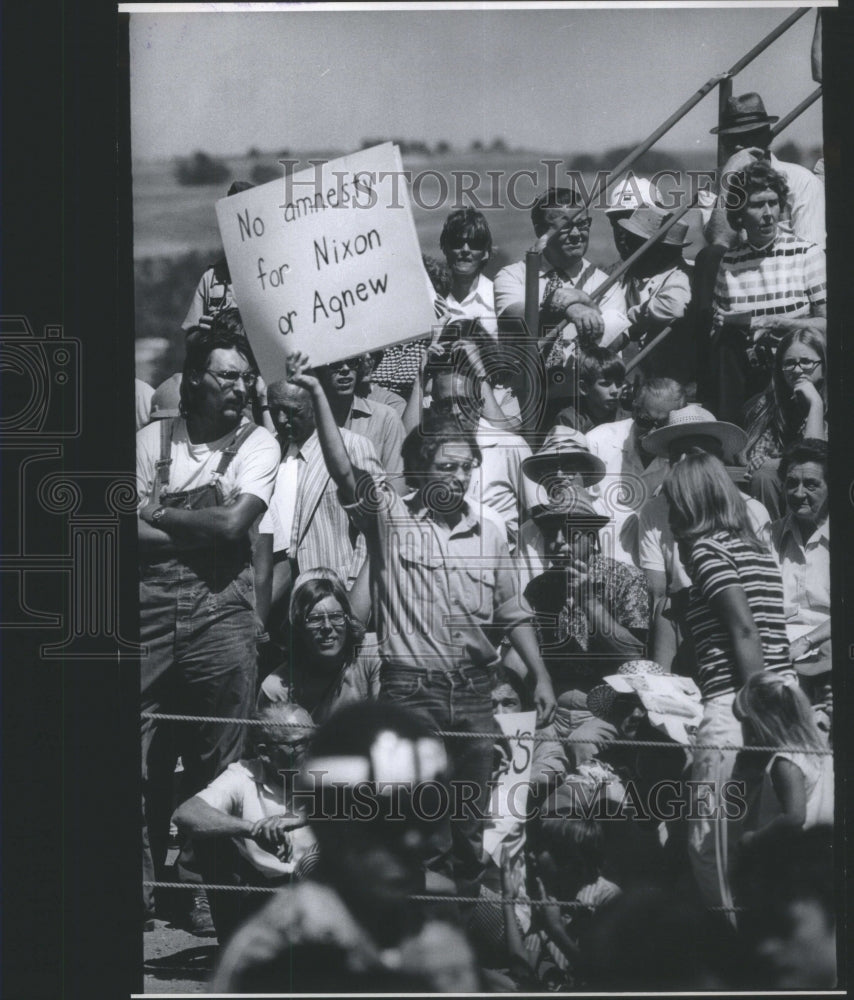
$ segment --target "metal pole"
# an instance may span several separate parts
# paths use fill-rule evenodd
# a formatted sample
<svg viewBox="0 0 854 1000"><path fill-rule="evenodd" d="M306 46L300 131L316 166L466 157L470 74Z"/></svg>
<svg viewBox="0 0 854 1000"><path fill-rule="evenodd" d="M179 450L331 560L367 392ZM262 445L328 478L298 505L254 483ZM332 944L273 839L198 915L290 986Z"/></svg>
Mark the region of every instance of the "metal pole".
<svg viewBox="0 0 854 1000"><path fill-rule="evenodd" d="M640 256L650 247L656 243L692 208L696 205L697 195L672 215L667 221L654 235L649 238L635 251L613 271L611 275L590 293L590 298L597 301L614 285ZM556 338L569 323L569 319L562 319L551 332L550 336Z"/></svg>
<svg viewBox="0 0 854 1000"><path fill-rule="evenodd" d="M527 251L525 258L525 321L529 336L536 338L539 333L539 276L540 254L535 251Z"/></svg>
<svg viewBox="0 0 854 1000"><path fill-rule="evenodd" d="M728 78L734 77L783 34L798 20L812 8L804 7L796 10L783 21L728 70L711 78L690 98L618 164L608 175L607 183L602 184L602 175L598 174L592 189L584 202L583 208L574 210L573 218L588 208L600 191L609 187L644 153L649 149L713 89ZM543 247L558 228L543 235L540 243Z"/></svg>
<svg viewBox="0 0 854 1000"><path fill-rule="evenodd" d="M720 81L719 90L718 115L718 126L722 125L724 112L727 102L732 95L733 87L732 77L728 77ZM724 137L718 134L717 139L717 165L719 174L727 158L724 147L725 143Z"/></svg>
<svg viewBox="0 0 854 1000"><path fill-rule="evenodd" d="M645 242L615 269L589 296L596 301L600 300L609 289L620 280L623 275L640 256L650 247L662 239L667 232L697 204L697 195L692 200L671 215L664 225L652 236L648 238Z"/></svg>
<svg viewBox="0 0 854 1000"><path fill-rule="evenodd" d="M635 368L658 346L673 332L674 328L672 325L668 325L648 344L636 355L626 363L626 375Z"/></svg>
<svg viewBox="0 0 854 1000"><path fill-rule="evenodd" d="M822 86L820 86L771 128L771 133L773 139L822 96Z"/></svg>
<svg viewBox="0 0 854 1000"><path fill-rule="evenodd" d="M726 76L735 77L741 71L798 20L813 8L803 7L795 11L737 62L727 71Z"/></svg>

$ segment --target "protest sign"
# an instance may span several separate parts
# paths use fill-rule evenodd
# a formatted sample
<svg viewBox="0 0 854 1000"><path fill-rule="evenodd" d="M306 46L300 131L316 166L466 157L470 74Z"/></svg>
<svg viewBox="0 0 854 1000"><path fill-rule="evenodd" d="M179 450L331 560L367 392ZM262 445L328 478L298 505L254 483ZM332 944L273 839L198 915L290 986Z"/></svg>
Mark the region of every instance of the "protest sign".
<svg viewBox="0 0 854 1000"><path fill-rule="evenodd" d="M493 774L489 813L484 828L483 851L485 859L489 859L500 869L502 855L505 851L511 867L511 879L517 894L525 895L525 823L534 748L533 736L536 724L536 711L500 714L494 717L504 735L510 738L506 741L508 756L497 774ZM516 904L516 913L525 932L530 924L530 908L525 904Z"/></svg>
<svg viewBox="0 0 854 1000"><path fill-rule="evenodd" d="M260 371L268 383L285 376L287 354L299 349L317 366L428 334L435 320L432 291L423 264L406 188L398 182L403 175L399 150L389 142L333 161L311 161L313 167L217 201L217 219L237 301Z"/></svg>

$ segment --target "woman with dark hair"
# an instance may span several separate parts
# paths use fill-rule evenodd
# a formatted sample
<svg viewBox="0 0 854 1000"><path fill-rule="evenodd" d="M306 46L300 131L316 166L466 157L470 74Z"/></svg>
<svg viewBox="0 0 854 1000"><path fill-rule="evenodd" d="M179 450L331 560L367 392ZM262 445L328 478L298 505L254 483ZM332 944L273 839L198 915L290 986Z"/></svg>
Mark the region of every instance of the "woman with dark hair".
<svg viewBox="0 0 854 1000"><path fill-rule="evenodd" d="M824 250L813 244L797 238L779 225L789 195L785 179L766 161L760 159L728 178L727 215L731 225L739 234L738 244L723 255L715 284L708 392L711 410L722 420L737 422L745 400L767 385L771 365L781 339L790 332L808 327L824 332L826 309L826 271Z"/></svg>
<svg viewBox="0 0 854 1000"><path fill-rule="evenodd" d="M450 213L444 225L440 238L440 246L447 262L451 277L451 287L444 299L448 319L466 319L479 321L481 328L494 341L497 337L497 325L492 281L484 275L483 271L490 259L492 248L492 236L487 222L483 214L471 208L463 208Z"/></svg>
<svg viewBox="0 0 854 1000"><path fill-rule="evenodd" d="M320 570L298 580L293 592L290 606L291 646L289 659L265 678L258 695L257 708L276 702L294 702L306 708L316 723L321 723L339 706L353 702L377 700L379 693L379 663L374 635L367 636L363 625L353 614L348 596L335 573L330 570Z"/></svg>
<svg viewBox="0 0 854 1000"><path fill-rule="evenodd" d="M698 745L742 747L742 733L732 708L736 694L751 675L767 670L791 671L783 605L783 589L780 569L753 530L744 501L719 458L698 450L685 456L672 467L662 486L669 505L669 520L681 559L692 581L686 618L695 643L698 679L704 710L696 741ZM709 783L710 795L689 823L689 852L696 881L707 905L732 905L727 876L727 823L723 797L735 763L735 752L698 747L694 751L691 781Z"/></svg>
<svg viewBox="0 0 854 1000"><path fill-rule="evenodd" d="M778 519L785 515L782 486L778 474L781 454L786 449L804 438L826 440L826 350L824 334L817 328L808 327L791 331L780 341L775 358L771 382L764 392L747 403L743 422L748 434L745 456L750 493L766 507L772 519Z"/></svg>

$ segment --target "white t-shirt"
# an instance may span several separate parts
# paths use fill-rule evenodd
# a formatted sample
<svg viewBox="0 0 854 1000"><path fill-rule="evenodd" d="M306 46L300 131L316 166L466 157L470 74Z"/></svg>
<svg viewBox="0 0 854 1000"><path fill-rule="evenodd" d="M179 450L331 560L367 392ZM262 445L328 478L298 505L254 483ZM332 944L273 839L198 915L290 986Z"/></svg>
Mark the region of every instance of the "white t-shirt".
<svg viewBox="0 0 854 1000"><path fill-rule="evenodd" d="M677 546L668 522L668 502L663 493L659 492L645 503L639 514L639 567L644 570L664 572L667 579L668 591L670 595L691 587L691 581L679 557ZM753 529L770 550L770 516L762 503L742 493Z"/></svg>
<svg viewBox="0 0 854 1000"><path fill-rule="evenodd" d="M197 795L209 805L229 815L239 817L252 823L269 817L283 815L288 812L284 802L284 784L271 787L264 782L262 764L257 760L242 760L231 764L212 782ZM300 827L288 832L289 860L281 860L275 855L265 850L254 841L243 837L232 837L237 848L250 864L267 877L276 878L293 872L297 862L315 843L315 838L308 827Z"/></svg>
<svg viewBox="0 0 854 1000"><path fill-rule="evenodd" d="M280 459L280 446L274 437L264 428L256 426L250 435L244 440L221 480L224 503L232 503L240 494L252 494L268 505L272 494ZM223 449L234 441L238 428L215 441L203 444L193 444L189 441L185 419L176 417L172 422L171 457L167 493L189 490L209 484L220 463ZM137 487L139 506L143 506L152 493L157 462L160 456L160 421L155 421L142 428L137 434ZM241 427L249 422L245 417L241 422Z"/></svg>
<svg viewBox="0 0 854 1000"><path fill-rule="evenodd" d="M152 399L155 389L143 381L137 378L135 381L135 399L136 421L136 430L138 431L149 422L151 413L151 407Z"/></svg>

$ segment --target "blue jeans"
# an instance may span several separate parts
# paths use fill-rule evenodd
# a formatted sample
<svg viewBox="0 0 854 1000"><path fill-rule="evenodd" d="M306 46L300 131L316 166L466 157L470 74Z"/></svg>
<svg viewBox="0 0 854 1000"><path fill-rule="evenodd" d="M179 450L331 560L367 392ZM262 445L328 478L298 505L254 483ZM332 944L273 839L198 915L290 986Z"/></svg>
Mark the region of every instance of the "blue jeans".
<svg viewBox="0 0 854 1000"><path fill-rule="evenodd" d="M491 700L492 677L489 668L470 666L447 670L399 665L382 664L380 698L404 706L422 716L437 729L467 732L498 732L493 715ZM431 855L426 862L427 869L454 879L460 896L476 896L485 870L483 855L483 820L478 817L486 813L489 803L494 739L446 738L445 744L452 770L452 780L470 782L477 791L471 800L471 808L459 809L460 815L442 819L431 839Z"/></svg>
<svg viewBox="0 0 854 1000"><path fill-rule="evenodd" d="M190 568L176 559L142 567L140 582L140 637L148 652L141 665L141 711L246 719L254 704L256 681L256 639L259 629L255 608L251 566L246 567L216 592ZM176 759L180 755L184 766L182 799L195 795L243 752L243 725L223 723L164 723L144 718L141 723L144 822L147 827L150 854L144 857L144 871L161 875L168 844L168 829L172 808L172 783ZM198 881L189 870L189 880Z"/></svg>

